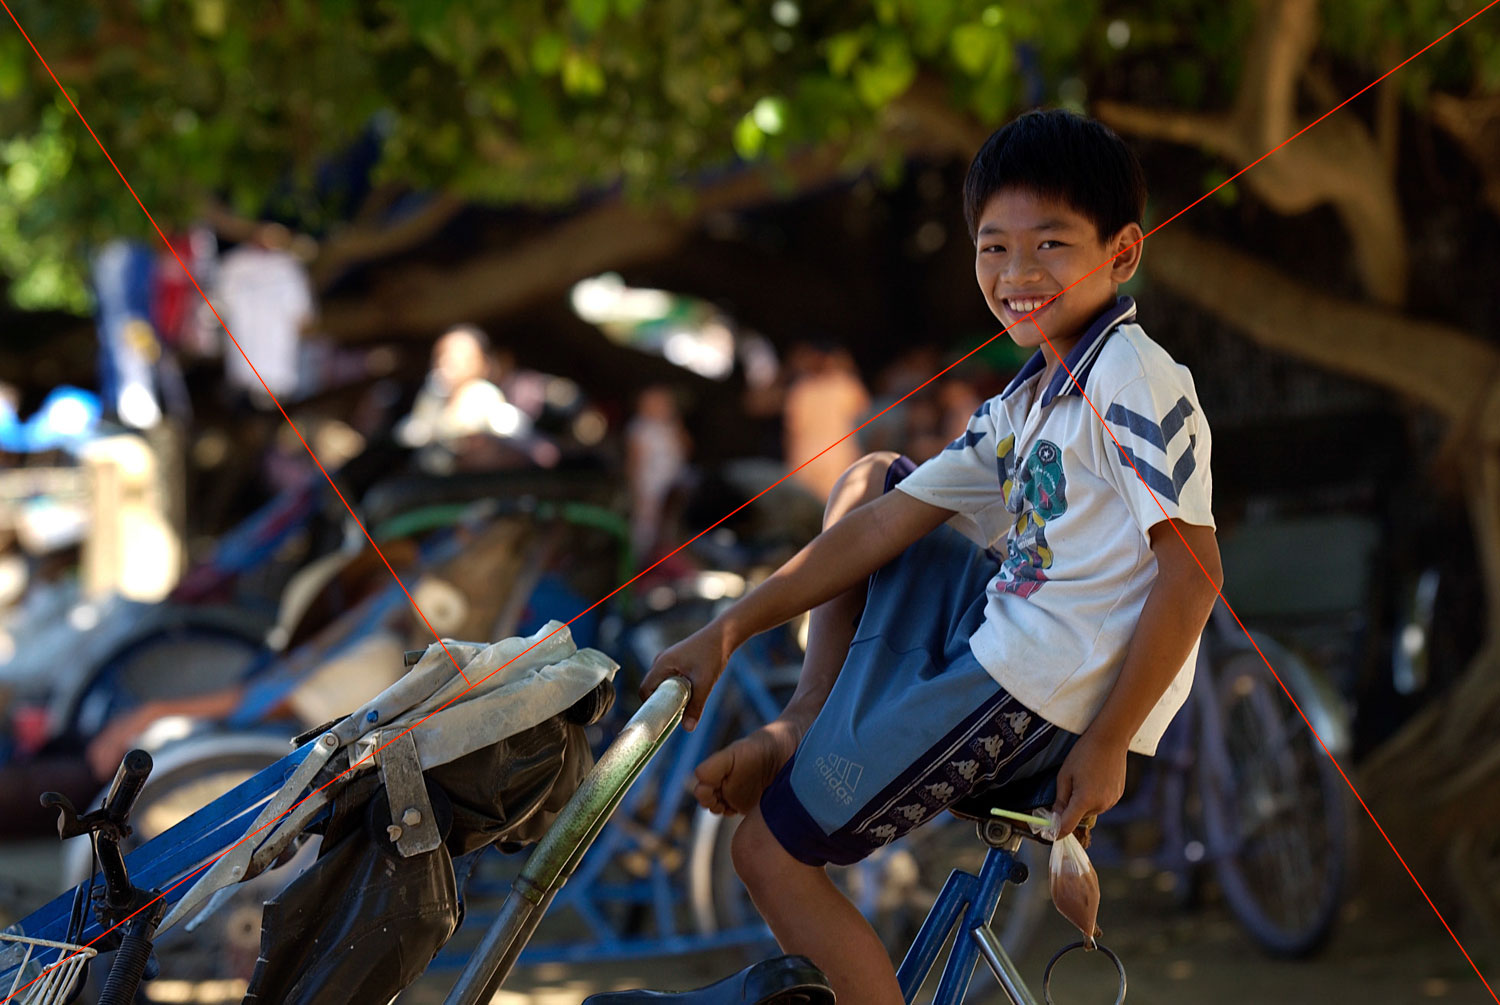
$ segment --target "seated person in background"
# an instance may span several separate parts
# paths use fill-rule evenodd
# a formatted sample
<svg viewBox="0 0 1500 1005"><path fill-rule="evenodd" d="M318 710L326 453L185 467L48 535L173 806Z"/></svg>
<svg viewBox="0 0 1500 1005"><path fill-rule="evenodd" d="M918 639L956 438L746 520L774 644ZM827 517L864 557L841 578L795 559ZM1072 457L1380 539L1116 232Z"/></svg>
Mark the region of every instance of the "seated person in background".
<svg viewBox="0 0 1500 1005"><path fill-rule="evenodd" d="M434 345L431 369L409 415L398 424L396 435L400 443L417 449L417 461L422 470L434 474L535 465L551 468L560 457L556 446L534 434L530 417L508 401L499 387L489 379L492 368L489 339L479 327L465 324L451 327Z"/></svg>

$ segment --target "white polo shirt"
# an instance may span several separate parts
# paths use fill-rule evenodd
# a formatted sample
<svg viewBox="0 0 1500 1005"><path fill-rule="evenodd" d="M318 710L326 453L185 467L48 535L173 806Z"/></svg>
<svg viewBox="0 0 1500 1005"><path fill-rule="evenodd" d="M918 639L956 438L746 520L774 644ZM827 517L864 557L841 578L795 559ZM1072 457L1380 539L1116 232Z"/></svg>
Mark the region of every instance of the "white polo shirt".
<svg viewBox="0 0 1500 1005"><path fill-rule="evenodd" d="M1167 517L1212 528L1209 429L1200 409L1191 375L1135 324L1135 302L1123 296L1088 328L1044 390L1037 387L1044 362L1041 352L1033 356L1007 388L976 411L965 434L898 484L899 489L924 502L957 512L949 524L992 553L1001 567L987 588L986 620L969 640L974 656L996 681L1024 705L1066 730L1080 734L1088 727L1112 688L1157 570L1147 531ZM1152 755L1164 730L1189 693L1197 645L1131 743L1130 750ZM1080 393L1068 371L1075 375L1099 414Z"/></svg>

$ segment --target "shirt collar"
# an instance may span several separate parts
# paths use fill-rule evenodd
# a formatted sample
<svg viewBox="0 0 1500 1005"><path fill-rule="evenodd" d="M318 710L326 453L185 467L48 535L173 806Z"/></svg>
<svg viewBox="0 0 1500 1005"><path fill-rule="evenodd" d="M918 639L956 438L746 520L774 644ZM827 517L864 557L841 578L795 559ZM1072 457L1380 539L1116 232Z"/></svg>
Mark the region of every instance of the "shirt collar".
<svg viewBox="0 0 1500 1005"><path fill-rule="evenodd" d="M1040 405L1045 406L1060 394L1078 394L1087 377L1088 371L1110 333L1121 324L1134 320L1137 308L1132 297L1120 296L1113 305L1109 306L1095 318L1052 377L1041 398ZM1039 374L1045 367L1044 353L1039 349L1026 363L1001 394L1002 399L1008 398L1013 392Z"/></svg>

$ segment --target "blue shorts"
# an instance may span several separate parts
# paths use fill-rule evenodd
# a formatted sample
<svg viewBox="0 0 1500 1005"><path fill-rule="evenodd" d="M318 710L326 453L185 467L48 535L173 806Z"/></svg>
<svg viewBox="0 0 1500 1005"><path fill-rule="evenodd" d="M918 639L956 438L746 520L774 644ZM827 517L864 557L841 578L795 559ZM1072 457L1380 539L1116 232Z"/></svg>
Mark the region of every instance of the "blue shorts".
<svg viewBox="0 0 1500 1005"><path fill-rule="evenodd" d="M809 865L852 864L970 794L997 784L1055 771L1077 738L1022 706L985 671L972 654L968 639L984 618L986 586L997 570L993 559L953 529L942 525L871 576L866 604L846 659L831 694L794 755L765 791L759 807L770 831L792 856ZM886 491L915 467L903 457L892 465Z"/></svg>

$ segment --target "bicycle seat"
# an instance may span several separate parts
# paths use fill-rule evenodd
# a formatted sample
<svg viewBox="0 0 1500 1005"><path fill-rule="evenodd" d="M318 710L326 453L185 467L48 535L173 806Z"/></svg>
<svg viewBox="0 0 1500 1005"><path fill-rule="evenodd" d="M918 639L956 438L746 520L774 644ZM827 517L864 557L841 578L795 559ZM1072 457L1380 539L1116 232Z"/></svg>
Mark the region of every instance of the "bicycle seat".
<svg viewBox="0 0 1500 1005"><path fill-rule="evenodd" d="M1029 814L1035 809L1051 807L1057 798L1057 781L1055 772L1018 780L1014 780L975 792L953 804L949 809L956 816L981 822L999 820L990 811L995 808ZM1084 848L1090 847L1091 833L1097 817L1090 815L1083 818L1074 832ZM1014 826L1012 833L1046 844L1052 844L1049 840L1032 832L1028 826L1022 824Z"/></svg>
<svg viewBox="0 0 1500 1005"><path fill-rule="evenodd" d="M961 818L979 820L994 820L991 809L996 808L1028 814L1038 807L1051 807L1057 797L1056 773L1050 773L1019 780L1011 780L992 787L978 790L959 800L949 807L950 811ZM1022 828L1022 833L1030 836L1029 832Z"/></svg>
<svg viewBox="0 0 1500 1005"><path fill-rule="evenodd" d="M728 978L695 990L680 992L633 990L595 994L585 999L583 1005L647 1005L660 1002L672 1005L833 1005L835 998L825 976L807 958L800 956L783 956L757 963Z"/></svg>

